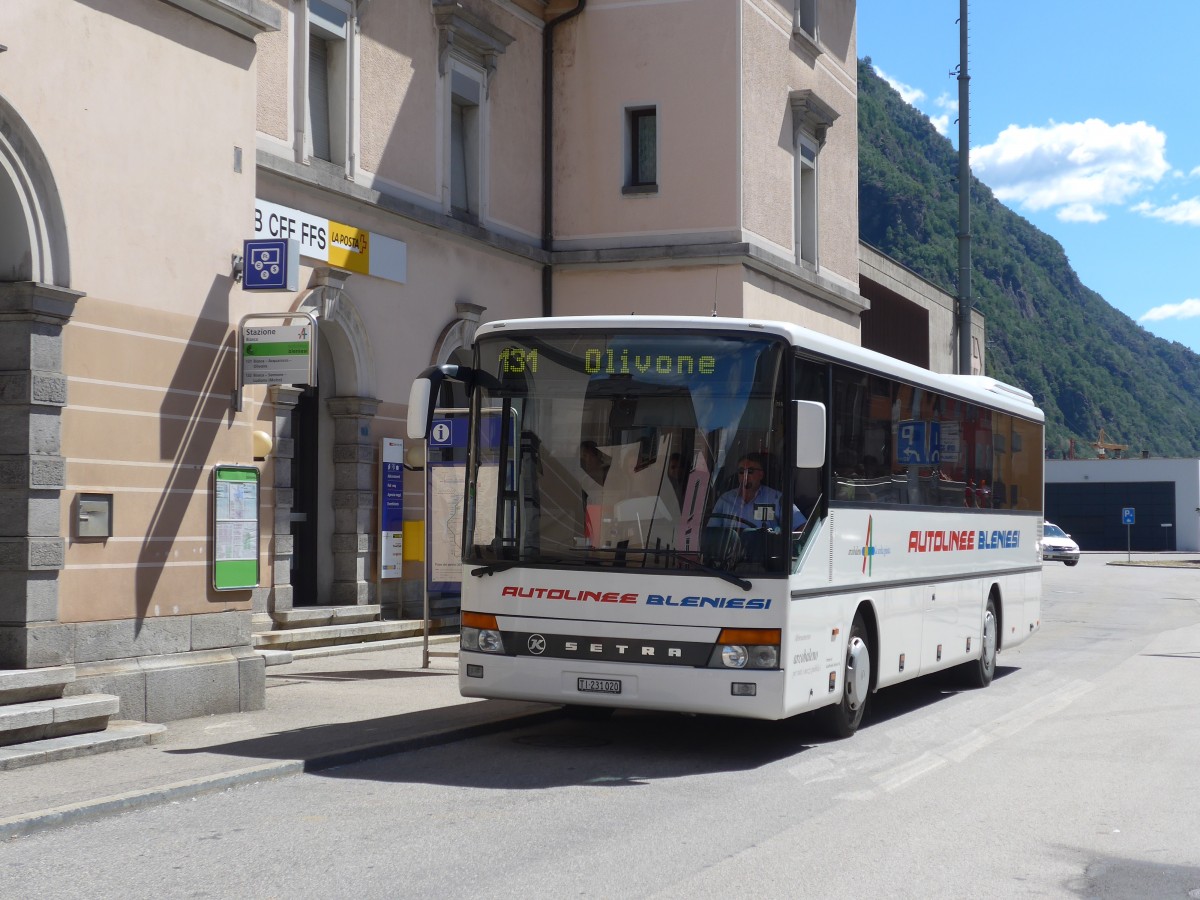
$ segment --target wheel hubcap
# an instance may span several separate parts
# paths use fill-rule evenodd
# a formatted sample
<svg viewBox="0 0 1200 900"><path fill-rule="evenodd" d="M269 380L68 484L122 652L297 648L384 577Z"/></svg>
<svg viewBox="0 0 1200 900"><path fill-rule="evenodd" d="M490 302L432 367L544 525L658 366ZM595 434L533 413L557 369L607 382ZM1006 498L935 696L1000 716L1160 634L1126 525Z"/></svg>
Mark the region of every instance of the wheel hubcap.
<svg viewBox="0 0 1200 900"><path fill-rule="evenodd" d="M848 649L847 656L845 698L851 709L856 710L865 702L869 691L870 665L868 648L861 638L856 636L851 639Z"/></svg>
<svg viewBox="0 0 1200 900"><path fill-rule="evenodd" d="M990 670L994 667L996 652L996 621L993 613L988 609L984 623L982 663L986 669Z"/></svg>

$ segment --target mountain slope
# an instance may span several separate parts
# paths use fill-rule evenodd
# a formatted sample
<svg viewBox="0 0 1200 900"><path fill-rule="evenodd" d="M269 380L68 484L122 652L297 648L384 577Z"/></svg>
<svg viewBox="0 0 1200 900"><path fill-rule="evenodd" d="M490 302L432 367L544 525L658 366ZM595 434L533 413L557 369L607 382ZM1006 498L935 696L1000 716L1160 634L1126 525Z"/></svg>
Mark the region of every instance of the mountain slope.
<svg viewBox="0 0 1200 900"><path fill-rule="evenodd" d="M1144 450L1155 456L1200 456L1200 357L1181 344L1154 336L1081 283L1059 243L999 202L985 185L972 177L971 231L974 300L987 319L987 374L1030 390L1047 417L1047 448L1059 455L1075 437L1080 455L1093 455L1089 444L1104 427L1108 440L1128 444L1130 456ZM861 238L953 295L957 292L957 154L950 142L875 73L868 59L859 61L859 205Z"/></svg>

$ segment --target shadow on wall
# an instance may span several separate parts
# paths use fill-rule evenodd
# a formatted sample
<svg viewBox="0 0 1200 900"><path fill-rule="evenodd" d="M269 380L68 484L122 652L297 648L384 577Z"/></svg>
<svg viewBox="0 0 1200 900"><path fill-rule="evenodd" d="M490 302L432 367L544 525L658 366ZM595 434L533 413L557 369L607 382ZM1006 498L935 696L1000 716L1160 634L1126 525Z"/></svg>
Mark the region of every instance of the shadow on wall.
<svg viewBox="0 0 1200 900"><path fill-rule="evenodd" d="M181 527L198 496L208 496L209 459L216 440L235 423L230 401L235 379L236 334L229 324L229 295L233 282L229 276L215 277L159 408L159 458L171 462L169 474L147 525L135 575L137 618L136 632L149 611ZM208 600L219 599L209 584L206 572L205 581ZM211 518L211 510L205 505L204 529Z"/></svg>

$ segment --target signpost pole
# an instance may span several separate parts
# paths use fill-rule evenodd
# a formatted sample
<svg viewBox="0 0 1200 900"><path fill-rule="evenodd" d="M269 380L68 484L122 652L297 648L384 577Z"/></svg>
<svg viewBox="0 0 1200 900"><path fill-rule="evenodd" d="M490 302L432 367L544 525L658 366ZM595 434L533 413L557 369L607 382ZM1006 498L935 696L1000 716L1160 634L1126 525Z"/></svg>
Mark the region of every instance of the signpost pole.
<svg viewBox="0 0 1200 900"><path fill-rule="evenodd" d="M428 496L426 500L425 528L426 534L424 545L422 573L423 602L423 634L422 669L428 669L430 657L429 646L429 635L430 613L429 607L430 543L428 539L429 518L428 513ZM428 436L426 436L425 445L425 452L426 466L428 469L429 451ZM428 495L428 476L426 476L426 494Z"/></svg>

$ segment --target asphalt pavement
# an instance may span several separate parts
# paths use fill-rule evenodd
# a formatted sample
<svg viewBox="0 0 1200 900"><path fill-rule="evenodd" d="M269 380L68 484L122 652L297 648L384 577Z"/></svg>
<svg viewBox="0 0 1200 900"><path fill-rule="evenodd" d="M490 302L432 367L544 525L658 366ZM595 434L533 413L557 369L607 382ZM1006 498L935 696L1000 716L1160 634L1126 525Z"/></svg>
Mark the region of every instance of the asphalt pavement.
<svg viewBox="0 0 1200 900"><path fill-rule="evenodd" d="M527 725L561 716L561 708L540 703L462 698L457 689L457 634L431 639L429 665L422 667L422 639L393 642L378 650L366 645L295 652L290 663L267 666L265 710L172 721L153 744L0 772L0 840L144 806L179 801L249 783L317 771ZM1140 559L1132 564L1195 567L1197 555L1163 555L1153 560ZM1124 565L1123 555L1096 554L1109 564Z"/></svg>
<svg viewBox="0 0 1200 900"><path fill-rule="evenodd" d="M152 745L62 760L0 772L0 840L144 806L179 801L249 783L325 769L503 730L561 715L561 708L538 703L461 698L457 686L456 635L431 640L429 666L422 668L422 639L399 642L381 650L367 646L295 652L291 663L266 667L266 710L174 720Z"/></svg>

